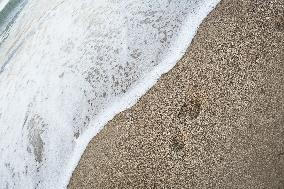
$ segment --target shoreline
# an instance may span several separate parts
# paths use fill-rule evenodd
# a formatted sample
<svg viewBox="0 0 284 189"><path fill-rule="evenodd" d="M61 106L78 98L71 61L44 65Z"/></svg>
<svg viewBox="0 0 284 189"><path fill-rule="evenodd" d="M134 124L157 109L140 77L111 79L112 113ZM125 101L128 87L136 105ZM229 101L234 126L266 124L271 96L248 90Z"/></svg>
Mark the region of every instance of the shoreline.
<svg viewBox="0 0 284 189"><path fill-rule="evenodd" d="M218 6L218 0L214 0L209 2L192 15L195 18L193 23L185 20L185 24L181 28L180 34L174 45L170 49L169 47L168 51L174 53L170 55L167 54L166 58L158 65L151 71L143 76L143 78L136 82L127 93L120 97L112 105L107 108L97 116L98 117L89 124L93 126L86 130L82 136L76 142L76 146L73 157L67 167L68 167L66 174L62 175L69 175L65 178L70 179L73 174L72 169L74 172L74 166L76 169L81 156L86 149L87 141L91 142L88 140L97 136L104 128L107 123L113 119L119 114L132 107L139 101L139 96L140 98L146 93L155 85L162 75L166 73L173 68L176 64L183 56L187 48L187 44L190 44L198 30L198 28L203 21L210 12L214 10L214 7ZM64 179L61 185L65 186L69 184ZM185 29L189 31L187 36Z"/></svg>
<svg viewBox="0 0 284 189"><path fill-rule="evenodd" d="M284 49L284 26L279 21L284 10L284 4L279 0L269 2L253 3L247 0L242 2L224 0L209 15L202 23L186 54L177 64L174 68L160 78L157 84L153 87L132 107L120 113L103 128L101 132L95 136L84 153L70 181L69 188L150 188L156 186L156 188L186 188L190 187L201 188L220 187L257 188L261 187L275 188L284 186L284 161L283 150L284 146L283 99L284 89L283 85L284 77L283 53Z"/></svg>

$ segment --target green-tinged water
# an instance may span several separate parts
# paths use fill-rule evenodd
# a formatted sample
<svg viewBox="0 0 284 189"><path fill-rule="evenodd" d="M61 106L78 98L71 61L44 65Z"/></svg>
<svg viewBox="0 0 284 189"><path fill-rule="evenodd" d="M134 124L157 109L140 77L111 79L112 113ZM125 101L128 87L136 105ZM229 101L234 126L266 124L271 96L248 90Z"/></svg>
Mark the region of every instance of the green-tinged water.
<svg viewBox="0 0 284 189"><path fill-rule="evenodd" d="M26 4L27 0L10 0L0 12L0 47L3 42L8 36L10 27L12 26L18 15L24 6Z"/></svg>

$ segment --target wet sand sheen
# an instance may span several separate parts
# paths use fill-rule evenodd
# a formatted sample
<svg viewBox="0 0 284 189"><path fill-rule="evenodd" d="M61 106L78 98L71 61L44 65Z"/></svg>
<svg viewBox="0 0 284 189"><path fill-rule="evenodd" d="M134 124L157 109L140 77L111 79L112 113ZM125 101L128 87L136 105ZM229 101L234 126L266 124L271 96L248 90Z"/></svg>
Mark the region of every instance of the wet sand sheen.
<svg viewBox="0 0 284 189"><path fill-rule="evenodd" d="M74 173L68 188L224 188L284 188L284 52L284 24L283 20L284 2L280 0L266 1L251 1L223 0L217 7L204 21L186 54L170 72L162 76L157 84L141 98L135 106L119 114L91 141Z"/></svg>

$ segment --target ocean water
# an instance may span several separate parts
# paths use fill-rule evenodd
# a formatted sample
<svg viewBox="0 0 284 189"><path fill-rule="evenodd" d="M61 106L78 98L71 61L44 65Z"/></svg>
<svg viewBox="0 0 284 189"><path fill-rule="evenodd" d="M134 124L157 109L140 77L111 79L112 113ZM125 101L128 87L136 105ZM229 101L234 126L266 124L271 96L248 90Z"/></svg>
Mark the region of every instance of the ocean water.
<svg viewBox="0 0 284 189"><path fill-rule="evenodd" d="M72 173L88 143L114 115L133 105L157 80L164 73L170 70L182 56L189 45L203 19L217 4L220 0L159 0L155 1L145 0L48 0L0 0L0 188L30 189L37 188L57 189L66 188Z"/></svg>
<svg viewBox="0 0 284 189"><path fill-rule="evenodd" d="M25 4L28 1L24 0L0 0L0 47L3 42L8 36L9 34L10 28L13 24L17 17L19 13L23 8Z"/></svg>

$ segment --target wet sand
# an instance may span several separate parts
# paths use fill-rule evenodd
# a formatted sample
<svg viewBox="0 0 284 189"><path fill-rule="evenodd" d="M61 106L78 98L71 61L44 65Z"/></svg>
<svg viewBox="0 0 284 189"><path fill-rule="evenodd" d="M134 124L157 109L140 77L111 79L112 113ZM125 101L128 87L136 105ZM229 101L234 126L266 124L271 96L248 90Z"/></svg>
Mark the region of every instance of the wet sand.
<svg viewBox="0 0 284 189"><path fill-rule="evenodd" d="M201 188L284 188L284 0L263 1L235 0L223 0L217 7L204 21L185 55L171 71L161 77L157 84L143 96L135 106L117 115L90 143L73 174L69 188Z"/></svg>

